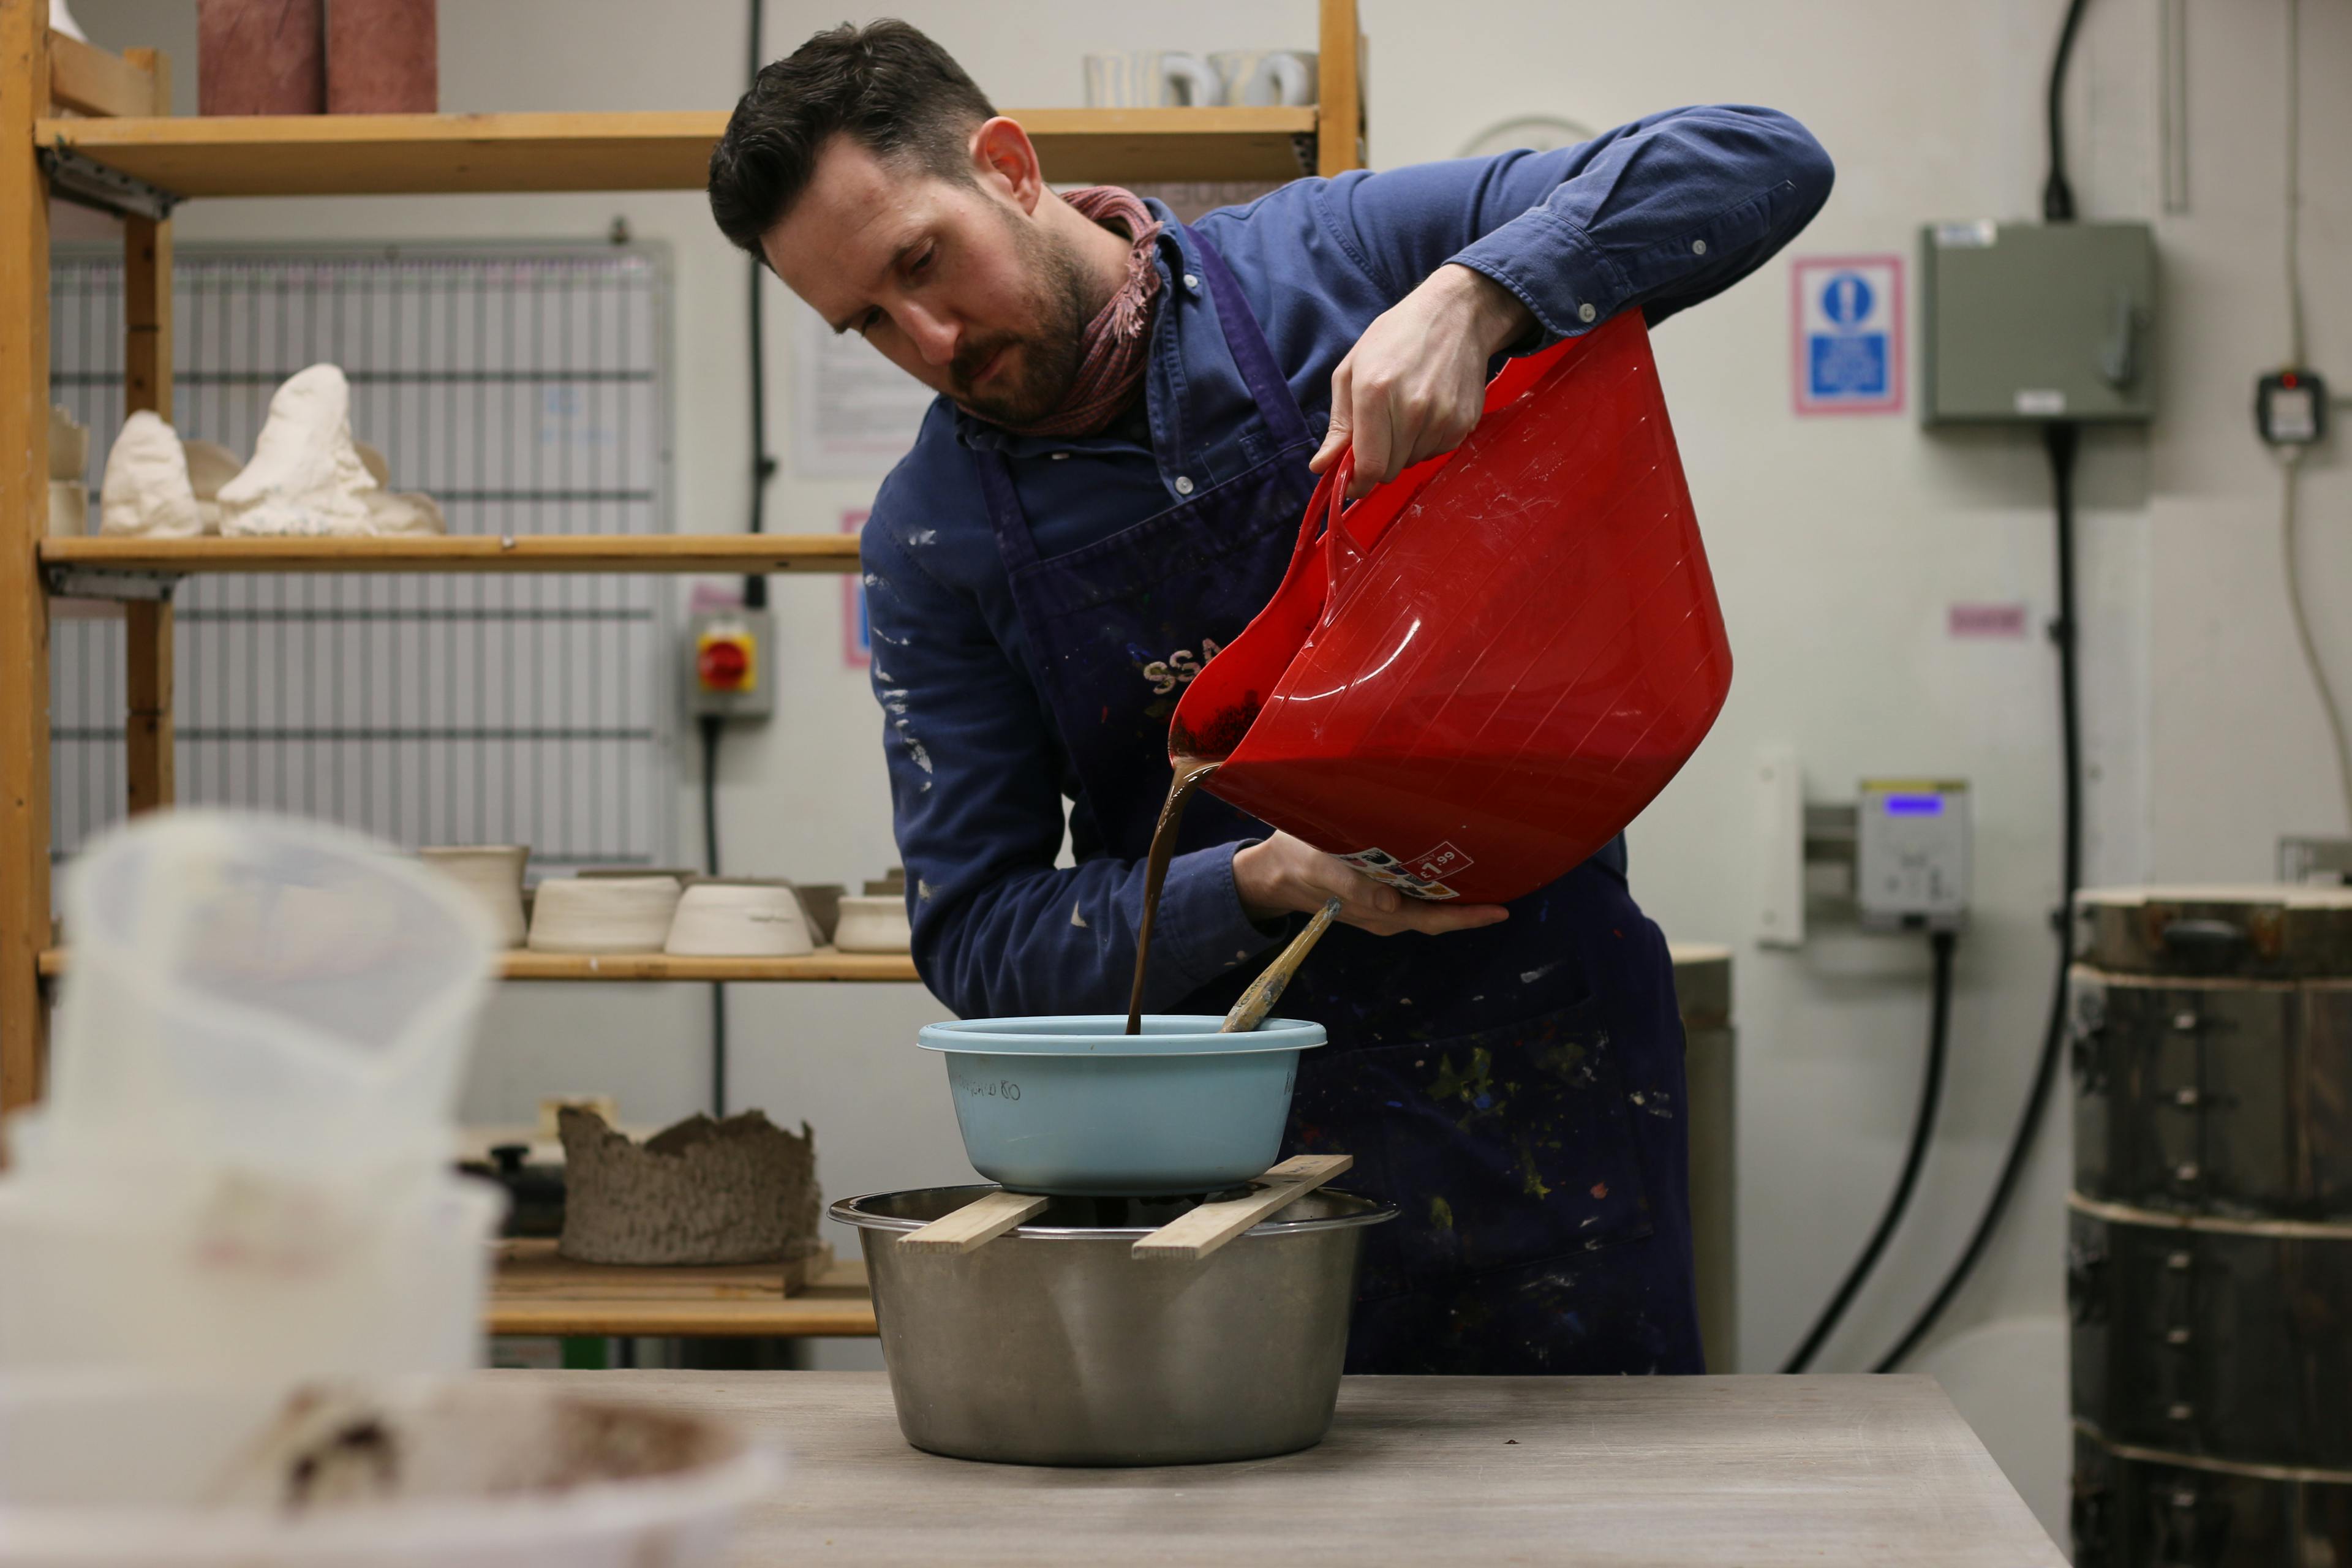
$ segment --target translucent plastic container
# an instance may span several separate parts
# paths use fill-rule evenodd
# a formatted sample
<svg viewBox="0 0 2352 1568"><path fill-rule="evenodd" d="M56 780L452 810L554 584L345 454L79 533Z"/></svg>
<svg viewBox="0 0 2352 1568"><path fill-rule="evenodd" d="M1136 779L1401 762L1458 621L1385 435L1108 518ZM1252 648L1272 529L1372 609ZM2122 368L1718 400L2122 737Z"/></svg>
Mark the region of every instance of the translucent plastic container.
<svg viewBox="0 0 2352 1568"><path fill-rule="evenodd" d="M47 1103L10 1123L11 1168L0 1176L0 1367L134 1366L220 1373L347 1375L454 1371L477 1363L489 1244L505 1195L447 1172L455 1097L494 955L492 930L464 890L362 837L289 819L219 812L170 812L143 818L97 841L71 870L66 904L73 962L65 987Z"/></svg>
<svg viewBox="0 0 2352 1568"><path fill-rule="evenodd" d="M228 1173L137 1193L97 1183L0 1184L0 1367L136 1366L228 1374L351 1376L462 1371L479 1364L482 1302L506 1194L484 1181L438 1173L390 1193L319 1188Z"/></svg>
<svg viewBox="0 0 2352 1568"><path fill-rule="evenodd" d="M176 811L147 816L96 844L72 869L65 905L73 960L62 997L43 1144L61 1156L104 1163L194 1159L327 1172L443 1154L472 1030L495 960L495 931L462 889L361 837L291 819L221 812Z"/></svg>
<svg viewBox="0 0 2352 1568"><path fill-rule="evenodd" d="M437 1568L690 1568L718 1556L738 1509L774 1489L781 1468L772 1456L712 1419L596 1399L499 1376L295 1393L283 1384L163 1379L136 1374L0 1374L0 1568L374 1568L428 1563ZM290 1508L302 1473L346 1500ZM373 1427L383 1438L373 1447L348 1439ZM381 1452L397 1453L394 1469L373 1467Z"/></svg>
<svg viewBox="0 0 2352 1568"><path fill-rule="evenodd" d="M1452 453L1418 465L1341 510L1349 468L1344 458L1310 501L1291 567L1271 602L1186 688L1171 724L1171 752L1223 763L1205 783L1209 792L1416 897L1502 902L1562 876L1622 830L1689 759L1727 700L1730 651L1643 321L1632 311L1584 336L1514 363L1490 384L1481 426Z"/></svg>

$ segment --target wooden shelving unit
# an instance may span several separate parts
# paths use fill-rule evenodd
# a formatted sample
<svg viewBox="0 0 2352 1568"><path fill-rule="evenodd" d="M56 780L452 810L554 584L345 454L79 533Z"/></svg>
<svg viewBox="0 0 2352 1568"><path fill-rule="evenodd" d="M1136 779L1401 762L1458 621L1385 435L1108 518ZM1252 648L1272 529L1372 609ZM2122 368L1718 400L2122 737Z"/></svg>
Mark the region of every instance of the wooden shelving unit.
<svg viewBox="0 0 2352 1568"><path fill-rule="evenodd" d="M39 146L71 151L181 197L540 192L622 189L700 189L706 182L709 155L727 121L726 111L89 119L44 119L35 128ZM1318 127L1313 108L1007 110L1026 128L1055 178L1076 181L1282 180L1298 176Z"/></svg>
<svg viewBox="0 0 2352 1568"><path fill-rule="evenodd" d="M919 979L911 957L902 954L845 953L827 949L807 956L775 958L679 957L657 952L580 955L514 951L502 955L501 978L515 982L720 983L914 983ZM39 954L37 969L43 979L59 978L69 970L67 950L47 948Z"/></svg>
<svg viewBox="0 0 2352 1568"><path fill-rule="evenodd" d="M66 954L47 945L50 921L49 595L119 598L126 623L127 806L135 814L173 802L172 584L194 573L527 572L810 573L856 570L854 536L466 536L424 540L132 540L47 537L49 184L113 191L125 215L124 408L172 417L172 202L200 197L699 189L725 111L202 119L172 115L169 62L152 49L112 53L48 32L47 0L0 0L0 1113L39 1098L48 1024L44 982L65 972ZM1312 108L1009 111L1029 130L1055 179L1084 182L1273 181L1361 166L1362 119L1357 0L1318 0L1319 104ZM572 1334L873 1333L862 1284L843 1278L773 1304L731 1299L631 1305L618 1297L499 1299L494 1331ZM519 981L913 982L917 973L904 956L824 953L791 960L690 960L649 953L588 958L516 952L505 960L505 977Z"/></svg>
<svg viewBox="0 0 2352 1568"><path fill-rule="evenodd" d="M37 542L38 560L52 576L62 571L130 573L175 577L198 573L844 573L856 569L859 545L855 534L555 535L367 538L236 538L154 539L88 536L50 538Z"/></svg>

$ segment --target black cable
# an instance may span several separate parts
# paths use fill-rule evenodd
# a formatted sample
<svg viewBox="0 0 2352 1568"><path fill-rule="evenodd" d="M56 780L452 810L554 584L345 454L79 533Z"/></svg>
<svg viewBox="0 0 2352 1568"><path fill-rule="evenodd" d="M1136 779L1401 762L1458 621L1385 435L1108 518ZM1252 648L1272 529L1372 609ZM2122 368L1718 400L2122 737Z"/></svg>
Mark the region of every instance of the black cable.
<svg viewBox="0 0 2352 1568"><path fill-rule="evenodd" d="M1908 1330L1873 1370L1884 1373L1900 1363L1922 1341L1969 1279L2001 1220L2035 1142L2053 1083L2064 1034L2067 971L2072 958L2069 922L2080 879L2082 815L2076 611L2074 578L2074 471L2078 442L2077 427L2059 422L2042 429L2053 484L2058 607L2049 631L2059 658L2063 790L2062 901L2053 917L2057 940L2056 970L2039 1059L2026 1102L1994 1188L1962 1254ZM2052 62L2046 97L2050 164L2043 192L2043 216L2052 224L2074 220L2074 195L2065 172L2063 89L2074 45L2087 0L2069 0Z"/></svg>
<svg viewBox="0 0 2352 1568"><path fill-rule="evenodd" d="M1872 1370L1889 1373L1916 1349L1967 1281L2000 1225L2032 1150L2050 1100L2064 1037L2067 973L2071 958L2069 920L2080 882L2082 828L2079 703L2074 568L2074 475L2078 427L2061 422L2044 426L2043 435L2051 464L2055 506L2058 608L2049 631L2058 651L2063 782L2063 899L2053 918L2057 938L2056 969L2040 1057L2029 1095L1994 1188L1966 1247L1934 1295L1894 1348Z"/></svg>
<svg viewBox="0 0 2352 1568"><path fill-rule="evenodd" d="M705 862L708 873L715 878L720 869L717 783L717 763L724 721L720 715L707 712L699 717L702 749L702 784L705 835ZM712 1010L710 1078L710 1114L719 1119L727 1115L728 1020L725 984L715 981L710 987Z"/></svg>
<svg viewBox="0 0 2352 1568"><path fill-rule="evenodd" d="M2043 217L2050 222L2072 221L2075 216L2074 194L2066 174L2063 93L2074 45L2087 0L2069 0L2053 61L2048 83L2046 109L2049 146L2049 167L2043 191Z"/></svg>
<svg viewBox="0 0 2352 1568"><path fill-rule="evenodd" d="M1927 1053L1921 1095L1899 1177L1878 1224L1853 1265L1801 1342L1780 1369L1786 1374L1804 1372L1842 1319L1875 1265L1906 1210L1930 1144L1946 1074L1956 932L1937 930L1930 935L1933 967Z"/></svg>

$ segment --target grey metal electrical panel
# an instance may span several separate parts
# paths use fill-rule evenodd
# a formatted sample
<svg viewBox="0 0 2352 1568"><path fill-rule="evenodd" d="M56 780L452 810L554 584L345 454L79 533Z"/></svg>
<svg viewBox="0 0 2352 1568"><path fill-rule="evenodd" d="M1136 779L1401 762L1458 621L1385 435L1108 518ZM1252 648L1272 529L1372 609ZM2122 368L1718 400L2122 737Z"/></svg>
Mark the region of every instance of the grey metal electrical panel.
<svg viewBox="0 0 2352 1568"><path fill-rule="evenodd" d="M2145 422L2155 416L2151 335L2156 324L2156 253L2152 228L2140 222L2028 224L1978 221L1927 225L1922 235L1923 423Z"/></svg>

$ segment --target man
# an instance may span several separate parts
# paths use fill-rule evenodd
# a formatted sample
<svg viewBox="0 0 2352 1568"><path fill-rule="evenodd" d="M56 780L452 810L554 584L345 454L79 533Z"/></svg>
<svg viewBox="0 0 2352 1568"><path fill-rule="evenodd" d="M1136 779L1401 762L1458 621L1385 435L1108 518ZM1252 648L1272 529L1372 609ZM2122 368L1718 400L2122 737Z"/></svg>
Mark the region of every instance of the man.
<svg viewBox="0 0 2352 1568"><path fill-rule="evenodd" d="M709 191L717 222L840 331L856 331L940 395L877 500L862 540L874 663L920 973L963 1016L1119 1012L1128 999L1149 834L1170 782L1167 724L1183 680L1248 623L1282 576L1314 478L1352 447L1358 492L1456 444L1477 422L1485 380L1500 363L1637 308L1654 323L1754 271L1820 209L1832 180L1826 154L1792 120L1741 106L1668 110L1573 148L1304 181L1192 225L1109 187L1055 195L1030 141L930 39L899 22L825 31L759 75L713 154ZM1356 1155L1352 1183L1397 1203L1401 1220L1372 1230L1347 1366L1350 1372L1598 1373L1701 1370L1691 1279L1680 1033L1664 943L1628 895L1622 843L1509 908L1415 902L1212 798L1195 797L1166 885L1144 1004L1150 1010L1221 1015L1301 915L1339 897L1342 919L1290 987L1283 1010L1324 1023L1331 1042L1302 1060L1288 1144ZM1056 868L1066 824L1077 864Z"/></svg>

